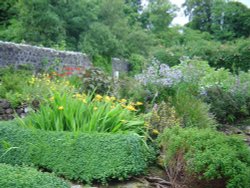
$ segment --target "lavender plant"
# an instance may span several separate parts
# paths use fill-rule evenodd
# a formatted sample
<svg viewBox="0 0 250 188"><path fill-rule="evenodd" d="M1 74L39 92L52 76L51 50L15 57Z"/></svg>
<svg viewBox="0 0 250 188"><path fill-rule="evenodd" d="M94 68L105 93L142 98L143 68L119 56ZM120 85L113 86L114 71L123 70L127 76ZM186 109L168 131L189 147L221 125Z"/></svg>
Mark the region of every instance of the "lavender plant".
<svg viewBox="0 0 250 188"><path fill-rule="evenodd" d="M156 60L155 59L152 63L152 65L150 66L140 74L135 76L135 79L145 86L148 85L153 85L163 87L167 87L169 88L174 86L181 82L183 76L181 70L175 69L176 68L171 68L166 64L161 64Z"/></svg>

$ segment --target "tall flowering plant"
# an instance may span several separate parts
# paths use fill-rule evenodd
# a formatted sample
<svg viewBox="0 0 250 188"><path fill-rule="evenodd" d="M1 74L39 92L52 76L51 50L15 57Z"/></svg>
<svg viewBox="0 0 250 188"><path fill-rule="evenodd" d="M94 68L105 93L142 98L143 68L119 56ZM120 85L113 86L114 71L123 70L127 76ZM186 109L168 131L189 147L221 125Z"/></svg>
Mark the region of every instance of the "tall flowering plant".
<svg viewBox="0 0 250 188"><path fill-rule="evenodd" d="M126 99L118 100L114 97L110 96L105 96L90 94L89 95L77 93L73 95L62 93L54 92L54 95L48 99L48 103L43 103L40 107L38 111L32 113L25 119L19 119L20 124L26 127L32 127L45 130L57 131L90 132L121 132L132 131L138 133L142 133L144 123L143 118L137 115L137 109L143 103L137 102L136 103L128 102Z"/></svg>
<svg viewBox="0 0 250 188"><path fill-rule="evenodd" d="M146 85L156 85L165 87L169 87L169 88L174 86L181 82L183 76L181 71L177 69L171 68L166 64L161 64L157 61L153 61L152 65L150 66L140 74L135 76L136 80L138 80L141 84Z"/></svg>

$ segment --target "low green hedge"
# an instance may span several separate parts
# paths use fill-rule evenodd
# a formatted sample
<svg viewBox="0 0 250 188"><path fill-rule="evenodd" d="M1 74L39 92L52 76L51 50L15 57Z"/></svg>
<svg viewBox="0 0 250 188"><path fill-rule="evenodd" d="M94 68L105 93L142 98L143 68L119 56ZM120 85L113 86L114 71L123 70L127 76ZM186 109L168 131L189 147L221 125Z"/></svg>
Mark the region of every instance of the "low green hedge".
<svg viewBox="0 0 250 188"><path fill-rule="evenodd" d="M58 178L51 174L47 173L38 172L36 169L25 167L21 167L13 166L5 164L0 164L0 187L3 188L68 188L71 186L70 185L61 179Z"/></svg>
<svg viewBox="0 0 250 188"><path fill-rule="evenodd" d="M121 134L93 133L89 134L83 133L57 132L42 131L42 130L27 129L19 127L12 123L0 123L0 163L33 165L46 169L66 178L72 180L76 180L89 183L96 180L101 182L105 182L109 179L113 178L118 179L123 179L133 175L137 175L143 173L147 166L149 158L151 158L152 154L137 134Z"/></svg>
<svg viewBox="0 0 250 188"><path fill-rule="evenodd" d="M225 182L227 188L250 188L250 152L248 146L240 138L232 136L227 136L214 130L206 129L188 128L175 127L168 129L166 129L161 138L161 144L164 149L166 168L177 168L174 164L178 164L180 167L180 158L185 160L181 162L184 167L186 175L190 175L190 180L193 176L198 180L203 180L207 181L214 180L221 180Z"/></svg>

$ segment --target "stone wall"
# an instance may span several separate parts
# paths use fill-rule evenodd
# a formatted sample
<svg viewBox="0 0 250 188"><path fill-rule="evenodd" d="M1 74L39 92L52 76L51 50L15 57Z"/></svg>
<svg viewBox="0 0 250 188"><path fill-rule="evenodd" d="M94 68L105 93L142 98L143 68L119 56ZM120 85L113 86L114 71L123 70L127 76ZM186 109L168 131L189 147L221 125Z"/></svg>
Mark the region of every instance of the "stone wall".
<svg viewBox="0 0 250 188"><path fill-rule="evenodd" d="M6 42L0 41L0 67L13 65L12 66L16 67L16 68L22 65L29 65L33 68L37 70L48 70L50 67L54 70L62 70L60 69L66 66L77 67L82 67L87 68L92 66L92 64L89 57L85 54L78 52L65 51L61 51L49 48L33 46L24 44L18 44L10 42ZM116 58L112 58L112 66L113 74L116 72L123 73L127 73L129 70L129 65L127 61Z"/></svg>
<svg viewBox="0 0 250 188"><path fill-rule="evenodd" d="M112 71L114 76L115 72L124 73L128 73L129 69L129 63L125 60L120 59L116 58L112 58Z"/></svg>
<svg viewBox="0 0 250 188"><path fill-rule="evenodd" d="M12 108L10 102L8 102L8 101L4 99L0 99L0 121L5 120L9 120L14 119L15 115L15 114L19 116L19 117L23 117L27 114L28 110L27 105L21 105L15 108Z"/></svg>
<svg viewBox="0 0 250 188"><path fill-rule="evenodd" d="M61 51L48 48L34 46L23 44L19 44L8 42L4 42L0 41L0 66L7 66L12 65L18 67L21 65L29 65L36 69L48 69L50 66L57 70L61 67L66 66L72 66L76 67L77 66L90 67L92 64L88 56L84 54L79 52Z"/></svg>

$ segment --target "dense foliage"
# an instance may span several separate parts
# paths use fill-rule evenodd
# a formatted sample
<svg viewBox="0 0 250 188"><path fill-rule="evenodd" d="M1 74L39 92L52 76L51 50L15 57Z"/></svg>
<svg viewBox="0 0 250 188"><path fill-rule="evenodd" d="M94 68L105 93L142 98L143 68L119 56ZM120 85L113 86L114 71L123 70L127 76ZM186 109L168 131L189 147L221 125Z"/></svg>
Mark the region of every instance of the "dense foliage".
<svg viewBox="0 0 250 188"><path fill-rule="evenodd" d="M161 144L164 148L164 159L166 168L170 171L174 171L178 173L185 173L187 179L191 180L193 178L197 180L221 180L225 183L227 188L240 187L250 187L250 155L248 147L243 142L241 138L225 136L223 133L219 133L208 129L201 130L194 128L185 129L178 127L174 127L170 129L166 129L161 138ZM208 184L210 187L212 184Z"/></svg>
<svg viewBox="0 0 250 188"><path fill-rule="evenodd" d="M169 100L175 107L178 114L184 118L183 122L185 126L206 127L210 127L216 124L213 119L213 114L220 123L234 123L240 120L249 118L250 110L249 112L250 81L249 72L239 72L238 75L233 74L228 70L223 68L217 69L210 67L207 62L196 60L184 60L181 64L171 67L165 64L161 64L157 61L152 63L153 64L143 71L142 74L136 75L136 79L146 88L156 95L155 101ZM210 105L210 109L208 105L207 106L204 102Z"/></svg>
<svg viewBox="0 0 250 188"><path fill-rule="evenodd" d="M5 164L0 164L0 187L9 188L55 188L53 187L62 188L70 188L69 184L58 178L48 173L43 173L36 170L32 168L24 167L12 166Z"/></svg>
<svg viewBox="0 0 250 188"><path fill-rule="evenodd" d="M217 39L224 40L232 40L230 39L246 36L244 37L249 37L250 26L249 24L250 10L247 6L239 2L232 1L214 0L186 0L184 5L185 9L185 13L189 16L190 21L188 24L191 28L200 30L208 32L214 35Z"/></svg>
<svg viewBox="0 0 250 188"><path fill-rule="evenodd" d="M143 173L147 166L148 162L152 154L149 149L145 145L140 137L135 134L103 134L97 133L85 134L81 133L55 132L43 131L21 128L17 126L13 123L1 123L0 130L0 163L4 163L22 165L20 164L33 165L51 171L58 175L61 175L70 180L76 180L89 183L95 180L103 182L113 178L119 179L128 178L129 176Z"/></svg>
<svg viewBox="0 0 250 188"><path fill-rule="evenodd" d="M149 0L147 6L142 7L141 1L135 0L81 0L69 1L61 0L57 1L49 0L38 0L34 1L22 0L6 0L0 7L0 39L6 41L24 42L37 45L85 52L93 58L107 67L110 67L110 57L117 57L129 59L132 69L137 72L141 70L141 57L148 59L155 57L160 61L171 65L175 65L179 63L181 58L185 56L191 57L198 56L202 59L209 61L210 65L217 67L226 67L233 71L240 69L245 71L249 69L249 53L250 9L240 2L221 0L186 0L183 6L186 14L190 19L188 24L184 27L175 26L170 27L172 21L177 14L178 8L169 1L163 0Z"/></svg>

